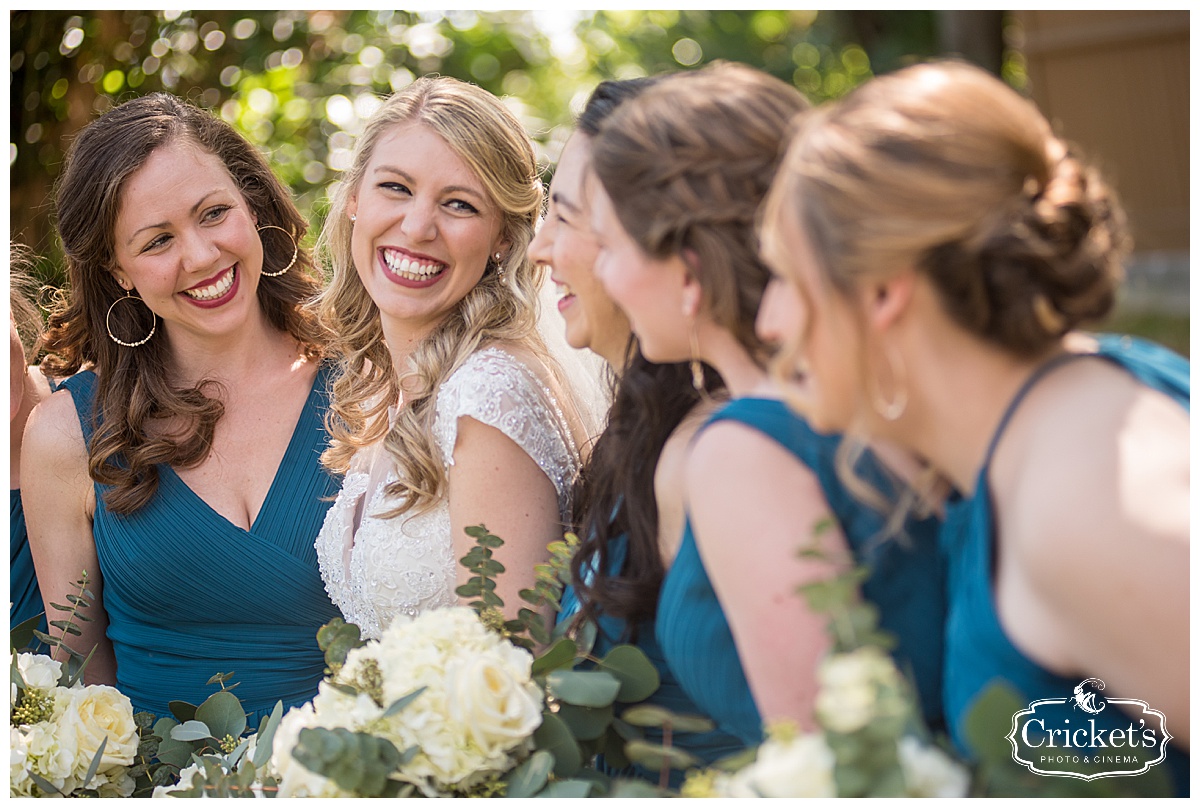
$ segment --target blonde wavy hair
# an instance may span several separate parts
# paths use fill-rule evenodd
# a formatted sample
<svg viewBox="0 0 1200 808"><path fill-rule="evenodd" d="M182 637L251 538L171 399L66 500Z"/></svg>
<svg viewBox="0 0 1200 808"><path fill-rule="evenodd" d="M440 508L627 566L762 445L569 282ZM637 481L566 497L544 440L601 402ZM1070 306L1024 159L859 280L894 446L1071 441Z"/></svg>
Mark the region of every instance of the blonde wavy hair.
<svg viewBox="0 0 1200 808"><path fill-rule="evenodd" d="M530 261L526 253L542 208L544 191L532 143L520 122L494 95L474 85L447 77L422 77L389 98L367 124L354 149L351 164L335 192L317 247L333 277L315 302L317 317L334 334L332 347L340 356L327 423L332 440L321 461L334 472L345 473L355 452L379 441L403 473L387 492L403 502L387 516L427 510L443 497L447 483L444 459L433 440L437 390L472 353L492 342L518 342L554 367L538 331L538 292L546 270ZM361 282L351 255L352 226L346 213L380 137L397 126L416 121L438 134L475 174L502 215L500 237L511 246L499 265L491 257L479 283L413 350L406 373L404 406L389 429L388 409L401 395L398 373L384 338L379 310Z"/></svg>

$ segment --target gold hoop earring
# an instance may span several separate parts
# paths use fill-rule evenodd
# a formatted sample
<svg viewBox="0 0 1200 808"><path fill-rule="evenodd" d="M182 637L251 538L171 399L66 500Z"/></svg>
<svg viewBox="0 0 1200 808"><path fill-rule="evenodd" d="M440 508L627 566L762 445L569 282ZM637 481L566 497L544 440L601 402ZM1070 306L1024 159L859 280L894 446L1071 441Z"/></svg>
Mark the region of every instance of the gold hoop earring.
<svg viewBox="0 0 1200 808"><path fill-rule="evenodd" d="M298 257L298 245L294 237L289 231L282 227L274 225L264 225L256 229L261 234L263 230L270 229L275 229L283 232L288 235L293 244L293 254L289 263L282 269L276 272L266 272L264 267L260 274L266 277L276 277L281 276L288 272L296 262Z"/></svg>
<svg viewBox="0 0 1200 808"><path fill-rule="evenodd" d="M895 389L890 400L882 395L873 373L868 386L872 405L880 417L889 422L893 422L900 418L906 410L908 398L905 367L901 357L885 346L883 351Z"/></svg>
<svg viewBox="0 0 1200 808"><path fill-rule="evenodd" d="M141 302L146 305L141 298L132 296L127 289L125 296L114 301L110 306L106 315L106 329L110 338L115 343L122 346L131 348L138 347L149 341L156 331L156 316L151 310L152 321L152 325L149 333L143 339L133 342L126 342L116 337L113 333L111 326L111 315L113 310L117 304L125 300L133 300Z"/></svg>

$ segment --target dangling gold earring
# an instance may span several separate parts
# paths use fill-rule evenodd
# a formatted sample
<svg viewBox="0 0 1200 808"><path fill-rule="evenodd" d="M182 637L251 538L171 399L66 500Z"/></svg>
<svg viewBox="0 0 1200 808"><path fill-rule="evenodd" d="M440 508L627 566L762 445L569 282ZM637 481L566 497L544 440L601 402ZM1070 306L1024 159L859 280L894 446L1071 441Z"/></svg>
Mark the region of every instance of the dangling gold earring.
<svg viewBox="0 0 1200 808"><path fill-rule="evenodd" d="M276 272L269 272L265 271L265 265L263 270L260 274L266 277L277 277L283 275L288 272L295 263L298 257L298 245L295 238L289 231L282 227L274 225L263 225L256 229L261 234L263 230L272 229L279 230L288 235L293 245L293 254L291 259L287 265L282 269Z"/></svg>
<svg viewBox="0 0 1200 808"><path fill-rule="evenodd" d="M111 315L114 308L120 303L126 300L131 300L139 302L146 305L140 297L136 297L131 294L129 290L125 290L126 292L125 296L114 301L110 306L106 315L106 329L111 340L115 343L122 346L131 348L138 347L149 341L156 331L156 316L151 310L152 321L152 325L148 334L143 338L134 342L126 342L116 337L113 332L111 326Z"/></svg>
<svg viewBox="0 0 1200 808"><path fill-rule="evenodd" d="M908 398L905 367L901 355L893 351L884 343L883 352L894 387L890 400L881 393L879 384L874 380L874 373L868 380L868 387L873 409L886 421L893 422L900 418L906 410Z"/></svg>
<svg viewBox="0 0 1200 808"><path fill-rule="evenodd" d="M498 250L493 256L498 276L502 278L505 276L505 268L501 262L502 260L501 254Z"/></svg>
<svg viewBox="0 0 1200 808"><path fill-rule="evenodd" d="M689 366L691 373L691 379L694 389L703 396L707 396L703 366L699 358L699 344L694 319L689 327L689 338L691 355L689 361Z"/></svg>

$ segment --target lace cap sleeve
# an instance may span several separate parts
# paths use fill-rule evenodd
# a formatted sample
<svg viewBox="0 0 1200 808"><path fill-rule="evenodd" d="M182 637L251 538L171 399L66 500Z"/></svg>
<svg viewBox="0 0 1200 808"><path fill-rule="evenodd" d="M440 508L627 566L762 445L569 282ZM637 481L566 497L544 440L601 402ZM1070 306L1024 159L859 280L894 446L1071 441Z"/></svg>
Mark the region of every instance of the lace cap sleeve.
<svg viewBox="0 0 1200 808"><path fill-rule="evenodd" d="M555 486L561 512L568 510L571 486L580 464L578 451L559 402L554 395L528 367L504 350L492 347L474 353L447 380L439 391L434 429L435 437L447 469L452 465L459 417L469 417L498 429L511 439L535 461Z"/></svg>

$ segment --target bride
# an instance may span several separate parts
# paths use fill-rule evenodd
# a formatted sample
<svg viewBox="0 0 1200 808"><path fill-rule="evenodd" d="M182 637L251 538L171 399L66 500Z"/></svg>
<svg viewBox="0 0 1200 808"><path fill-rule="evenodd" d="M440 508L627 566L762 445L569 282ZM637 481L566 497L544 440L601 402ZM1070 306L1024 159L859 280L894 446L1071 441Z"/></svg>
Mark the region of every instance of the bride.
<svg viewBox="0 0 1200 808"><path fill-rule="evenodd" d="M420 79L388 99L366 126L333 201L319 244L333 277L316 306L343 357L333 387L329 423L332 442L322 461L346 477L315 544L329 597L368 639L378 637L395 616L458 603L454 588L468 575L458 561L475 544L463 529L481 523L506 542L494 552L507 571L498 578L496 590L510 619L522 605L517 592L534 584L534 565L547 559L547 543L561 538L584 434L582 418L536 326L541 274L525 254L541 209L543 191L532 146L522 126L497 98L473 85L445 77Z"/></svg>

